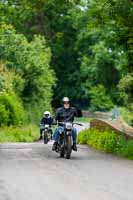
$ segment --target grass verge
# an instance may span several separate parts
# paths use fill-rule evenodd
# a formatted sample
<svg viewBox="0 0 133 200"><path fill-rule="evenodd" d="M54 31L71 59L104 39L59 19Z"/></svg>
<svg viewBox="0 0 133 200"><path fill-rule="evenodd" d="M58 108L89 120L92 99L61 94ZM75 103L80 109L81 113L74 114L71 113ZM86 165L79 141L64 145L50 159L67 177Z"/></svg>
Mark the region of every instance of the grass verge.
<svg viewBox="0 0 133 200"><path fill-rule="evenodd" d="M39 135L39 130L37 126L35 125L30 124L30 125L23 127L15 127L13 126L0 128L0 143L11 142L32 142L38 139Z"/></svg>
<svg viewBox="0 0 133 200"><path fill-rule="evenodd" d="M125 157L129 159L133 160L133 140L128 140L122 135L117 135L117 134L113 132L105 131L104 132L94 129L87 129L85 130L80 132L78 136L78 143L83 144L87 144L93 148L97 149L98 150L103 152L112 153L119 156Z"/></svg>
<svg viewBox="0 0 133 200"><path fill-rule="evenodd" d="M75 118L74 122L75 121L76 122L80 122L83 123L81 122L85 123L89 122L93 119L92 118L86 117L82 117L80 118Z"/></svg>

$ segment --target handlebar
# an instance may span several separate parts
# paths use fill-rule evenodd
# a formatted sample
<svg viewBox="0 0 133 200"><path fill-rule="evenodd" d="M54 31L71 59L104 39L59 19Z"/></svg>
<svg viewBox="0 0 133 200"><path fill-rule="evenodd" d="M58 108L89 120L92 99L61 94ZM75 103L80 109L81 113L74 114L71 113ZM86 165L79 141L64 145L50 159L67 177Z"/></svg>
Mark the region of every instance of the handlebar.
<svg viewBox="0 0 133 200"><path fill-rule="evenodd" d="M69 123L71 123L72 125L76 124L75 125L83 126L83 124L75 122L58 122L58 124L66 125L64 124Z"/></svg>
<svg viewBox="0 0 133 200"><path fill-rule="evenodd" d="M83 124L74 122L73 124L80 125L78 126L83 126Z"/></svg>
<svg viewBox="0 0 133 200"><path fill-rule="evenodd" d="M59 124L65 125L67 123L71 123L72 125L76 125L83 126L83 124L75 122L59 122L57 123L57 122L50 125L49 126L49 127ZM39 125L44 127L46 125L41 124Z"/></svg>

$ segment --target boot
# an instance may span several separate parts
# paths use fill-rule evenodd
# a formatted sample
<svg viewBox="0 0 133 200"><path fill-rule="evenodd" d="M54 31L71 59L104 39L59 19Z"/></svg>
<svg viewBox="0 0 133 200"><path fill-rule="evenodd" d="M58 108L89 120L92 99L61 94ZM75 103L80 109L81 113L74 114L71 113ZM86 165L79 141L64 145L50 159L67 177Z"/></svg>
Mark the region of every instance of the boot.
<svg viewBox="0 0 133 200"><path fill-rule="evenodd" d="M52 147L52 151L56 151L58 143L56 142L55 141Z"/></svg>
<svg viewBox="0 0 133 200"><path fill-rule="evenodd" d="M72 149L75 151L77 151L77 147L76 143L73 143L73 145Z"/></svg>

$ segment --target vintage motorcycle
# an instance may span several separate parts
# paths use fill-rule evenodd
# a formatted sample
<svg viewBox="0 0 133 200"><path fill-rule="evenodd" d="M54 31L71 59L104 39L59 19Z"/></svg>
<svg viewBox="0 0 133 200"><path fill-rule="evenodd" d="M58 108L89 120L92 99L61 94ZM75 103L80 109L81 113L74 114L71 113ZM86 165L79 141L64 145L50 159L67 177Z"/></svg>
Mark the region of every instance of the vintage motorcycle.
<svg viewBox="0 0 133 200"><path fill-rule="evenodd" d="M44 144L47 144L52 138L52 132L51 127L47 124L43 126L42 136L43 138Z"/></svg>
<svg viewBox="0 0 133 200"><path fill-rule="evenodd" d="M72 158L71 157L73 143L72 134L72 128L74 124L82 126L82 124L73 122L74 123L68 122L57 122L62 125L61 129L59 130L60 132L60 134L57 147L56 150L56 152L60 154L60 157L64 157L64 156L68 159Z"/></svg>

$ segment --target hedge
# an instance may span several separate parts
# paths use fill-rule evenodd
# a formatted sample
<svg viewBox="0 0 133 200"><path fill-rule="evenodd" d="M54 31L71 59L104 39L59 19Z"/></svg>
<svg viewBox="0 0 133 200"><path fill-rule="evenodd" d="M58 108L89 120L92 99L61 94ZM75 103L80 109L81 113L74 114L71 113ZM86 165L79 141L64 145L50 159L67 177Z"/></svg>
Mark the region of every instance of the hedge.
<svg viewBox="0 0 133 200"><path fill-rule="evenodd" d="M13 126L0 128L0 143L9 142L32 142L38 139L39 137L39 130L37 126L33 125L27 125L29 126L21 127L15 127Z"/></svg>
<svg viewBox="0 0 133 200"><path fill-rule="evenodd" d="M8 92L1 92L0 95L0 126L4 126L8 125L6 126L13 125L19 125L23 123L25 115L24 113L24 109L20 101L15 94L16 93L11 92L7 93Z"/></svg>
<svg viewBox="0 0 133 200"><path fill-rule="evenodd" d="M108 131L101 131L94 129L87 129L82 131L81 131L78 136L78 143L81 144L87 144L93 148L94 148L100 151L104 152L111 153L128 158L129 159L133 160L133 140L125 139L127 138L123 135L119 135L114 132Z"/></svg>

